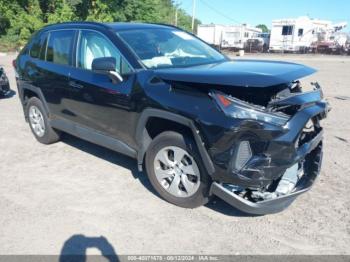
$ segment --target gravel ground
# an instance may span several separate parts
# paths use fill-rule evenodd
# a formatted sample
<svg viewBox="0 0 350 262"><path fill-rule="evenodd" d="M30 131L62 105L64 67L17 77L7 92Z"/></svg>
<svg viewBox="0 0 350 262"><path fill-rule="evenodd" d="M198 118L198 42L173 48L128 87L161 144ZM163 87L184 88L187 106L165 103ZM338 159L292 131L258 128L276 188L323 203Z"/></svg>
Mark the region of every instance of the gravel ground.
<svg viewBox="0 0 350 262"><path fill-rule="evenodd" d="M145 174L137 172L135 161L119 154L67 135L62 142L47 146L39 144L34 138L24 120L22 109L17 95L0 101L0 254L59 254L68 250L78 250L81 245L97 245L112 249L118 254L350 254L350 196L349 192L350 178L350 57L289 55L250 55L245 58L287 60L301 62L320 70L309 80L317 80L322 84L325 94L333 108L328 118L323 124L325 128L325 152L322 173L312 190L298 198L291 207L279 214L260 216L246 216L218 199L206 206L191 210L179 208L169 204L157 197L152 190ZM10 55L0 58L11 81L11 87L16 90L11 62L14 57ZM97 249L89 249L88 253L98 253Z"/></svg>

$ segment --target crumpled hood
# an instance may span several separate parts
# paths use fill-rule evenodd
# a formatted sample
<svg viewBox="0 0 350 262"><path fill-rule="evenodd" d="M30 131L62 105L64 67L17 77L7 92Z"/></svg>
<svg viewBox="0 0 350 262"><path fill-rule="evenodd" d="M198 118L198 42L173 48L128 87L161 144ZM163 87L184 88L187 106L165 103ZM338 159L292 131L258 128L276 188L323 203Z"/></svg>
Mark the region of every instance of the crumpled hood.
<svg viewBox="0 0 350 262"><path fill-rule="evenodd" d="M182 68L155 69L155 74L164 80L197 83L235 86L256 87L265 87L278 85L288 83L314 73L317 71L312 68L299 64L284 62L257 60L232 60L213 64Z"/></svg>

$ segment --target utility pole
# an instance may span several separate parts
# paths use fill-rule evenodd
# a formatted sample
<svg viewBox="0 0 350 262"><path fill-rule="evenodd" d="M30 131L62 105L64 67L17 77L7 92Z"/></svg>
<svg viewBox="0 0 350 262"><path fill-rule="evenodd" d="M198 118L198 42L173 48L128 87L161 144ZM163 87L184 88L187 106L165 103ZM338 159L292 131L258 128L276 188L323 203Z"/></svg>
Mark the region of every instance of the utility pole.
<svg viewBox="0 0 350 262"><path fill-rule="evenodd" d="M196 1L197 0L192 0L193 4L192 9L192 33L194 33L194 29L195 15Z"/></svg>
<svg viewBox="0 0 350 262"><path fill-rule="evenodd" d="M175 8L175 24L174 22L175 26L177 26L178 22L178 7L176 3Z"/></svg>

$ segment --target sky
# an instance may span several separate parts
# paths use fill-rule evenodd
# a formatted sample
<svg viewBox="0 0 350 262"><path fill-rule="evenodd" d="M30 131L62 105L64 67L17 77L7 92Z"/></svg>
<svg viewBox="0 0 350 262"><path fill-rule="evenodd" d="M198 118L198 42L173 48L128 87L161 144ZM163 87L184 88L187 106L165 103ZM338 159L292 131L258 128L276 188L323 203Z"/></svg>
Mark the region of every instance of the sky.
<svg viewBox="0 0 350 262"><path fill-rule="evenodd" d="M346 31L350 31L350 0L196 0L196 17L204 24L210 23L221 24L239 24L246 23L254 26L258 24L266 24L270 29L272 20L284 18L293 18L301 16L308 16L312 18L317 18L323 20L330 20L334 22L347 22L348 24ZM192 0L176 0L179 5L188 13L192 15Z"/></svg>

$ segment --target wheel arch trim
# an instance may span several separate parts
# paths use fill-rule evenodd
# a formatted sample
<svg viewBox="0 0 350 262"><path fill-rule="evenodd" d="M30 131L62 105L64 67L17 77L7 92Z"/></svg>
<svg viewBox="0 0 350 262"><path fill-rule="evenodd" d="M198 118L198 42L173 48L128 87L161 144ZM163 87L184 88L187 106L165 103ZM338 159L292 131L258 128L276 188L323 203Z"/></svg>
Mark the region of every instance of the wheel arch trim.
<svg viewBox="0 0 350 262"><path fill-rule="evenodd" d="M22 87L22 90L20 98L23 106L24 111L25 109L25 99L24 95L26 90L28 90L36 94L38 98L39 99L40 99L43 105L45 112L48 117L50 116L50 112L45 98L42 92L39 88L31 86L32 85L24 85L26 86ZM26 115L25 117L27 117Z"/></svg>
<svg viewBox="0 0 350 262"><path fill-rule="evenodd" d="M210 175L214 174L215 170L214 166L210 157L199 134L199 131L192 120L183 116L170 112L158 109L154 109L148 108L143 111L138 121L136 131L136 141L138 145L139 149L137 155L138 168L141 172L144 156L152 140L146 128L146 124L150 118L155 117L163 119L172 121L190 128L196 143L197 147L202 158L203 163L207 171Z"/></svg>

